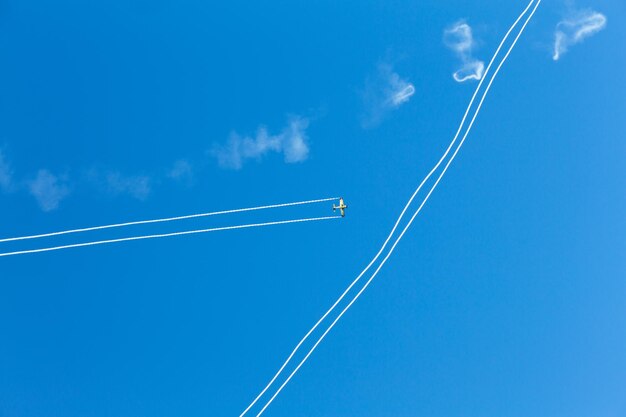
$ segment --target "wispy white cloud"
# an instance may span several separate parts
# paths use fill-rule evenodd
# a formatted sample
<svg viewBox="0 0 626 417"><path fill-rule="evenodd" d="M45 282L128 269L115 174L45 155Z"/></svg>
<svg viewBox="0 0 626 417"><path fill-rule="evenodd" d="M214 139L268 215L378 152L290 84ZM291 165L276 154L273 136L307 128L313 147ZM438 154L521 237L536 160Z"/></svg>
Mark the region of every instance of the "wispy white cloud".
<svg viewBox="0 0 626 417"><path fill-rule="evenodd" d="M13 172L9 163L6 159L1 149L0 152L0 191L7 192L13 189Z"/></svg>
<svg viewBox="0 0 626 417"><path fill-rule="evenodd" d="M414 85L402 77L394 71L390 64L379 64L376 75L366 80L366 86L363 92L363 98L365 107L365 111L362 117L361 123L363 128L370 128L379 125L388 113L409 101L416 91Z"/></svg>
<svg viewBox="0 0 626 417"><path fill-rule="evenodd" d="M259 160L268 153L283 153L285 163L295 163L305 161L308 157L309 152L308 139L306 133L309 123L308 119L297 116L291 117L286 127L278 135L270 135L266 127L260 127L254 137L246 136L241 136L233 132L225 145L216 145L211 152L216 158L220 167L235 170L241 169L246 161L250 159L255 159Z"/></svg>
<svg viewBox="0 0 626 417"><path fill-rule="evenodd" d="M390 99L392 107L398 107L402 104L408 102L410 98L414 95L415 91L414 85L402 79L396 74L394 72L390 85L391 87L390 92L391 96Z"/></svg>
<svg viewBox="0 0 626 417"><path fill-rule="evenodd" d="M188 160L182 159L178 159L174 164L171 169L167 173L167 177L176 181L191 182L194 176L193 168L191 164Z"/></svg>
<svg viewBox="0 0 626 417"><path fill-rule="evenodd" d="M152 189L152 177L145 175L126 175L117 170L111 170L100 167L93 167L86 172L85 181L101 193L105 193L114 196L126 195L142 201L147 199L151 193Z"/></svg>
<svg viewBox="0 0 626 417"><path fill-rule="evenodd" d="M454 52L461 62L461 67L453 73L454 80L458 82L464 82L470 80L480 80L484 72L484 62L473 57L473 49L475 49L476 43L473 37L472 27L462 20L455 23L444 30L444 44Z"/></svg>
<svg viewBox="0 0 626 417"><path fill-rule="evenodd" d="M588 9L572 12L565 18L558 23L555 30L554 44L553 49L553 60L558 61L563 54L567 52L570 47L582 41L603 29L606 25L607 20L604 14Z"/></svg>
<svg viewBox="0 0 626 417"><path fill-rule="evenodd" d="M151 192L151 180L149 176L143 175L136 175L126 176L121 174L120 172L115 171L113 172L109 172L105 175L105 179L109 192L115 195L125 194L133 197L139 200L143 200L147 199Z"/></svg>
<svg viewBox="0 0 626 417"><path fill-rule="evenodd" d="M27 182L29 192L34 196L42 210L47 212L57 209L61 201L67 197L70 193L70 188L67 182L67 176L56 176L49 171L44 169L41 169L33 180Z"/></svg>

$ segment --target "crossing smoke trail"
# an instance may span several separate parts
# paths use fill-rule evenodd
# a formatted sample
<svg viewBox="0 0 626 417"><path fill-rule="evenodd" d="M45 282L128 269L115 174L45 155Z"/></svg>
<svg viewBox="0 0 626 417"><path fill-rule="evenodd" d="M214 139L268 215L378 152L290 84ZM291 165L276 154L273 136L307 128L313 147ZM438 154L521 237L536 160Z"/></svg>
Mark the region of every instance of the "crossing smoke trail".
<svg viewBox="0 0 626 417"><path fill-rule="evenodd" d="M140 225L169 222L178 221L196 218L222 215L279 208L303 205L338 200L338 196L332 198L328 198L295 202L269 205L247 208L227 210L189 215L157 219L137 221L114 224L76 229L35 235L0 239L0 243L43 238L71 234L108 229Z"/></svg>
<svg viewBox="0 0 626 417"><path fill-rule="evenodd" d="M313 352L338 321L360 296L376 276L425 204L461 148L470 131L495 78L537 9L542 0L535 2L535 8L528 17L504 57L499 64L486 89L467 129L459 145L423 201L394 243L386 256L364 286L341 312L317 341L302 360L276 392L268 401L257 415L259 417L273 401ZM244 416L274 382L284 369L304 342L319 325L335 308L348 292L361 278L378 258L395 232L399 223L415 197L424 184L439 167L456 141L483 81L487 76L494 61L510 34L536 0L531 0L528 5L508 31L494 54L469 104L455 137L440 160L418 187L403 210L391 232L378 253L358 277L350 285L333 305L305 336L298 344L270 382L240 416Z"/></svg>
<svg viewBox="0 0 626 417"><path fill-rule="evenodd" d="M3 253L0 253L0 257L4 257L29 254L53 251L82 247L108 244L132 241L172 237L213 232L252 228L297 223L320 221L336 219L340 219L340 216L329 216L325 217L306 218L290 220L268 222L221 227L175 232L163 234L158 234L137 236L122 238L97 241L43 248Z"/></svg>

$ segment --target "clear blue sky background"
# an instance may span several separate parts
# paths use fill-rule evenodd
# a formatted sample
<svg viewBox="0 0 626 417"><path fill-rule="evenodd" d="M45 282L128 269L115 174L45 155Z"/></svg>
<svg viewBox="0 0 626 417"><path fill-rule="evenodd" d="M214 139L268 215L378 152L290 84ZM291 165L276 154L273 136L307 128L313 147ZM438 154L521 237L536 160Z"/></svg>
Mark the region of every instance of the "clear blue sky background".
<svg viewBox="0 0 626 417"><path fill-rule="evenodd" d="M119 0L105 2L0 0L0 149L11 174L0 194L1 237L113 222L341 195L351 207L344 221L288 226L83 249L0 259L0 416L237 416L280 365L292 347L374 255L413 189L442 153L456 129L475 84L454 82L451 75L460 62L442 41L444 28L464 17L474 30L476 58L486 60L527 1L232 1L228 2ZM579 1L574 8L591 8L607 16L607 28L570 49L557 63L550 58L555 26L567 10L565 3L545 0L496 82L465 148L383 272L268 411L268 416L407 416L608 416L626 416L626 142L625 3L617 0ZM248 162L239 170L221 168L210 151L232 134L254 135L260 125L277 135L294 115L310 120L306 131L310 152L306 161L288 165L277 152ZM381 64L415 86L415 95L375 123L368 123L368 92L379 83ZM327 204L303 209L189 222L187 228L331 213ZM41 169L56 177L64 195L55 209L43 211L29 190ZM168 174L179 159L187 162L192 174L175 180ZM138 229L143 233L176 229L170 226ZM2 245L2 251L28 247L32 244Z"/></svg>

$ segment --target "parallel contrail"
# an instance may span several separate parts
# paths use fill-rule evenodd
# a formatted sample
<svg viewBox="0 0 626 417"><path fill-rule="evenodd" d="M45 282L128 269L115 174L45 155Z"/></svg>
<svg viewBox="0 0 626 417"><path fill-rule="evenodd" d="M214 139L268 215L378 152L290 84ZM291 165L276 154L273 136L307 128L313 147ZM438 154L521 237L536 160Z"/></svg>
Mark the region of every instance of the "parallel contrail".
<svg viewBox="0 0 626 417"><path fill-rule="evenodd" d="M0 243L49 237L107 229L156 223L170 222L196 218L213 216L237 213L262 210L302 205L338 200L338 196L332 198L328 198L270 205L247 208L235 209L173 217L129 222L114 224L99 226L82 228L56 232L35 235L7 238L0 239Z"/></svg>
<svg viewBox="0 0 626 417"><path fill-rule="evenodd" d="M301 346L316 329L344 298L349 291L358 283L363 276L372 266L380 256L396 231L399 224L415 198L424 185L437 170L443 162L456 142L460 134L477 95L496 57L513 29L517 24L521 18L528 10L532 3L532 1L509 30L501 42L493 56L471 99L456 133L453 139L439 160L418 186L406 204L385 241L377 253L365 268L346 289L336 301L305 335L299 342L282 365L277 372L265 387L240 415L242 417L253 407L279 376Z"/></svg>
<svg viewBox="0 0 626 417"><path fill-rule="evenodd" d="M36 249L11 252L4 253L0 253L0 257L4 257L37 253L61 250L73 248L108 244L131 241L171 237L178 236L205 233L230 230L251 228L296 223L310 222L337 219L342 218L339 216L329 216L323 217L307 218L259 223L202 229L193 230L161 234L146 235L122 238L96 241L74 244L51 247Z"/></svg>
<svg viewBox="0 0 626 417"><path fill-rule="evenodd" d="M468 128L459 145L425 198L397 239L386 256L364 286L341 312L317 341L304 358L256 416L259 417L273 401L313 352L338 321L360 296L369 285L389 258L393 251L425 204L461 148L470 131L495 78L529 22L542 0L539 0L497 68L486 89L476 110ZM535 0L531 0L527 7L520 15L504 37L493 57L470 102L456 135L441 159L422 182L405 207L380 251L365 269L340 297L337 301L315 325L300 342L272 380L240 417L244 415L258 400L279 375L305 340L344 297L380 255L394 233L402 217L423 185L440 165L447 155L455 142L465 122L467 115L473 104L474 100L498 53L512 31L531 7Z"/></svg>

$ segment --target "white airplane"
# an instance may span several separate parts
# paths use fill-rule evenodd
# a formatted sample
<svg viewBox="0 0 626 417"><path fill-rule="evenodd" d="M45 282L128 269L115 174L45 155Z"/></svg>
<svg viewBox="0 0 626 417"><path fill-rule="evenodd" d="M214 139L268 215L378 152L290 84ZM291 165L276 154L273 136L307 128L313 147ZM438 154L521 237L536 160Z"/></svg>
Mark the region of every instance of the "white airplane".
<svg viewBox="0 0 626 417"><path fill-rule="evenodd" d="M349 206L345 205L343 197L339 199L339 206L333 205L333 211L335 211L338 209L340 210L341 216L341 217L345 217L345 209Z"/></svg>

